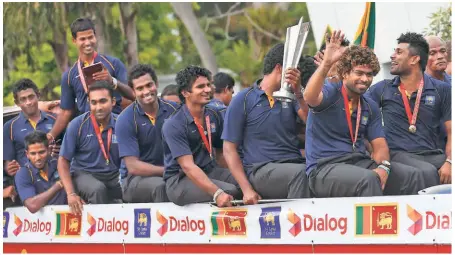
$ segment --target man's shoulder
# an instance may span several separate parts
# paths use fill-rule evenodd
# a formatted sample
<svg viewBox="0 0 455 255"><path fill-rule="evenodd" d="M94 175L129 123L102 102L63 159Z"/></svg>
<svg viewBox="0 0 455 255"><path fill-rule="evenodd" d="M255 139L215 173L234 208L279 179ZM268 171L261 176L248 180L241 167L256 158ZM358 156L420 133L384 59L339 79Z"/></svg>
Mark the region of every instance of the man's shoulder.
<svg viewBox="0 0 455 255"><path fill-rule="evenodd" d="M452 86L450 84L444 81L439 80L429 75L425 74L425 75L428 79L428 81L432 83L433 86L437 89L448 89Z"/></svg>
<svg viewBox="0 0 455 255"><path fill-rule="evenodd" d="M112 64L116 63L117 62L123 63L120 59L109 55L99 54L99 55L102 59L111 63Z"/></svg>
<svg viewBox="0 0 455 255"><path fill-rule="evenodd" d="M3 129L11 127L12 123L17 121L20 117L20 115L17 115L17 116L9 120L5 123L3 127L5 128Z"/></svg>
<svg viewBox="0 0 455 255"><path fill-rule="evenodd" d="M69 122L69 126L80 125L81 125L86 122L87 122L87 121L90 117L90 112L85 112L87 113L84 113L76 117L72 120Z"/></svg>
<svg viewBox="0 0 455 255"><path fill-rule="evenodd" d="M135 103L133 102L124 109L123 109L121 113L117 115L117 120L123 121L127 121L134 118L133 113L134 115L134 111Z"/></svg>
<svg viewBox="0 0 455 255"><path fill-rule="evenodd" d="M163 106L168 109L174 112L178 110L180 107L180 105L175 102L167 100L165 100L161 98L159 99Z"/></svg>
<svg viewBox="0 0 455 255"><path fill-rule="evenodd" d="M25 166L21 166L16 174L14 179L15 179L16 183L18 181L26 182L31 180L31 171L28 166L29 163L28 162Z"/></svg>

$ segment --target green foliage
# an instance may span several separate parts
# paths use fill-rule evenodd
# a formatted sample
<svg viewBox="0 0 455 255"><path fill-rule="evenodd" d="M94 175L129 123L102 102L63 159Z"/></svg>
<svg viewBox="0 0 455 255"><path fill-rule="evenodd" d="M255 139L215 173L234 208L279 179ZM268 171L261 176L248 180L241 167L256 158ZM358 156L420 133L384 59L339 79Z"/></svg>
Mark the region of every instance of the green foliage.
<svg viewBox="0 0 455 255"><path fill-rule="evenodd" d="M425 35L435 35L440 37L444 40L449 41L447 40L451 40L452 29L451 20L451 4L446 8L441 8L436 12L431 14L431 16L429 17L431 21L428 28L425 29L424 32Z"/></svg>

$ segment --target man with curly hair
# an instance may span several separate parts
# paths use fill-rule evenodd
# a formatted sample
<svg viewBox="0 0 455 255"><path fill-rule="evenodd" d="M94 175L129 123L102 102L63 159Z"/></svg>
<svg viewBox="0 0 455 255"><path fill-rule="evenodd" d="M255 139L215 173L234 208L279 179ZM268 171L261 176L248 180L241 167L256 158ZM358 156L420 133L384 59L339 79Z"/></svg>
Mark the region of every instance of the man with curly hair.
<svg viewBox="0 0 455 255"><path fill-rule="evenodd" d="M209 70L196 66L189 66L177 73L176 80L178 86L179 96L183 106L165 122L162 130L163 134L164 164L164 179L166 183L166 191L170 201L181 206L192 203L213 201L220 207L231 206L231 201L240 195L237 184L228 169L220 167L214 159L216 153L216 159L222 161L222 144L221 135L223 128L223 119L218 109L207 106L210 101L211 85L211 74Z"/></svg>
<svg viewBox="0 0 455 255"><path fill-rule="evenodd" d="M285 71L285 81L291 84L297 99L296 103L281 102L272 97L273 92L280 90L283 68L284 44L280 43L274 46L265 56L263 71L264 77L256 81L252 87L243 90L235 96L227 109L223 134L225 158L231 172L239 184L243 192L243 201L247 204L256 204L260 198L269 199L300 198L309 197L308 181L305 172L305 162L298 147L296 124L296 119L302 108L306 107L301 91L300 80L300 71L296 68L290 68ZM238 146L242 147L244 156L242 162L237 151Z"/></svg>
<svg viewBox="0 0 455 255"><path fill-rule="evenodd" d="M397 75L394 79L381 81L373 86L367 94L371 98L378 103L382 110L386 137L391 153L392 160L420 168L425 174L426 187L437 185L440 182L444 184L451 183L451 85L433 78L424 73L427 66L429 51L429 46L424 37L420 34L409 32L399 36L397 46L391 57L391 74ZM445 152L438 148L441 120L447 131L447 141Z"/></svg>
<svg viewBox="0 0 455 255"><path fill-rule="evenodd" d="M342 31L334 31L327 43L323 61L309 81L304 93L305 100L311 108L307 122L306 148L307 170L310 182L310 188L316 197L335 197L395 195L415 194L423 187L422 183L413 183L414 179L419 173L417 169L402 164L389 162L389 151L382 126L380 111L376 103L363 95L371 84L374 76L380 71L378 59L371 49L358 46L352 46L344 49L341 45L343 35ZM337 73L341 80L334 83L326 79L327 74L335 63L337 63ZM363 139L369 140L375 152L371 158L367 155Z"/></svg>

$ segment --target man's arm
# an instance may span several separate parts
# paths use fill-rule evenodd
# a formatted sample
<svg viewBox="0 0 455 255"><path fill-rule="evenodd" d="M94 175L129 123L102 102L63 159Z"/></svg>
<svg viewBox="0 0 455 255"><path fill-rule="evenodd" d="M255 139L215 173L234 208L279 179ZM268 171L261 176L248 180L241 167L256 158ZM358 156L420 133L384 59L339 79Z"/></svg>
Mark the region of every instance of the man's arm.
<svg viewBox="0 0 455 255"><path fill-rule="evenodd" d="M378 138L371 141L371 146L374 153L372 156L373 159L379 166L384 160L389 161L390 159L389 149L385 138Z"/></svg>
<svg viewBox="0 0 455 255"><path fill-rule="evenodd" d="M219 187L213 183L203 171L203 170L198 167L195 163L192 155L184 155L176 159L177 161L188 178L198 187L207 193L213 196Z"/></svg>
<svg viewBox="0 0 455 255"><path fill-rule="evenodd" d="M25 207L32 213L36 213L38 211L43 207L47 205L47 203L64 187L58 182L57 182L50 188L44 192L27 199L24 202Z"/></svg>
<svg viewBox="0 0 455 255"><path fill-rule="evenodd" d="M129 173L133 175L142 176L163 176L164 168L163 166L158 166L148 163L139 160L139 158L135 156L127 156L123 158Z"/></svg>
<svg viewBox="0 0 455 255"><path fill-rule="evenodd" d="M134 101L135 99L134 93L133 92L131 88L127 85L126 85L119 81L117 81L118 86L117 84L116 90L124 97L129 100Z"/></svg>
<svg viewBox="0 0 455 255"><path fill-rule="evenodd" d="M48 134L48 138L51 142L53 140L63 132L72 118L75 111L74 109L66 110L62 109L60 114L59 114L53 127L49 132Z"/></svg>

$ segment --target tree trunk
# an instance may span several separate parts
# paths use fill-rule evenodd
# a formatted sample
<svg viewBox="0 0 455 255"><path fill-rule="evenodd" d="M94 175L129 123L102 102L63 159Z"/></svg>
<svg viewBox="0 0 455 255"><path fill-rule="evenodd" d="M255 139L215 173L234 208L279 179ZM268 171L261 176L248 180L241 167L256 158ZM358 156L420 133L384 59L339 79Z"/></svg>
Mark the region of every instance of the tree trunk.
<svg viewBox="0 0 455 255"><path fill-rule="evenodd" d="M126 57L129 68L137 64L138 64L138 44L136 24L135 22L136 12L133 7L133 3L129 2L123 2L119 3L120 11L120 17L125 38L126 38L126 43L124 46L124 53Z"/></svg>
<svg viewBox="0 0 455 255"><path fill-rule="evenodd" d="M69 67L68 47L65 28L66 22L66 7L65 3L54 3L54 6L57 10L55 20L50 16L48 16L48 21L52 28L53 32L53 41L48 41L53 50L57 65L59 69L62 73L66 71Z"/></svg>
<svg viewBox="0 0 455 255"><path fill-rule="evenodd" d="M211 48L203 30L200 25L193 11L192 7L192 3L188 2L172 2L171 4L175 12L183 23L188 31L197 49L204 67L211 71L213 75L217 73L218 69L215 56Z"/></svg>

